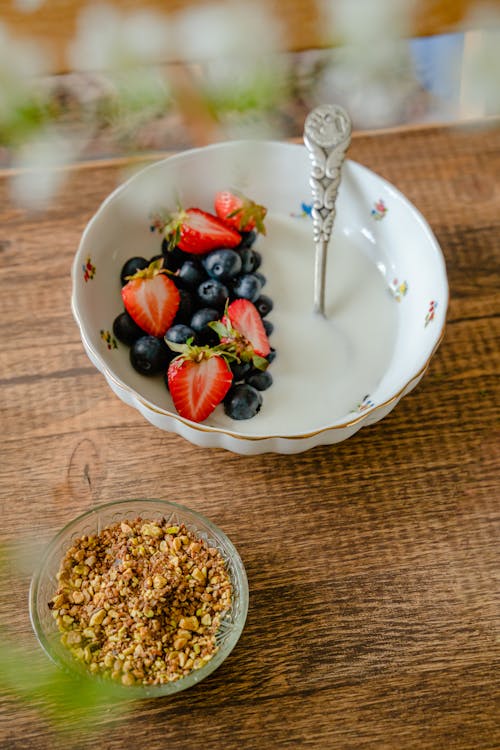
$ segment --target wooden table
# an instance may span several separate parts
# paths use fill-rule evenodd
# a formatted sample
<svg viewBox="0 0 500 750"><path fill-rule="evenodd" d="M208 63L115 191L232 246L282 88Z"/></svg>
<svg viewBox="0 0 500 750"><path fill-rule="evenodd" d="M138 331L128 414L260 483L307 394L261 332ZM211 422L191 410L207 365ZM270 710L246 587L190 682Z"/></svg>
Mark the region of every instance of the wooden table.
<svg viewBox="0 0 500 750"><path fill-rule="evenodd" d="M354 137L350 156L381 174L406 193L429 220L446 255L451 292L446 336L422 383L383 421L337 446L320 447L301 455L240 457L221 450L202 450L173 435L159 432L116 398L84 354L70 311L70 265L84 225L121 175L119 163L76 166L57 205L41 216L28 215L8 203L8 179L1 178L0 270L1 288L2 537L5 541L48 540L67 520L96 503L132 496L172 497L172 493L219 524L238 546L247 570L252 597L245 631L228 661L202 684L173 698L135 704L120 722L111 712L95 726L96 735L81 732L68 743L56 737L37 707L6 697L0 744L8 750L54 748L240 749L307 748L482 749L500 747L498 645L500 615L498 591L499 490L498 373L500 254L500 128L493 122L488 129L425 128ZM18 573L8 560L0 595L1 621L18 640L33 644L27 608L28 571Z"/></svg>

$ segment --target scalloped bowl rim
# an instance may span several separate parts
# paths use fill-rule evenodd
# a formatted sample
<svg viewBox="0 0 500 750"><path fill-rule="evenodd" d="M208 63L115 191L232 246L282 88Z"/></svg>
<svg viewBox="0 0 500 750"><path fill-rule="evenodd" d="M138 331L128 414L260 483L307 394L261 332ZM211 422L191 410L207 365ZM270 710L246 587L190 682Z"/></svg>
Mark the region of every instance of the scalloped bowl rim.
<svg viewBox="0 0 500 750"><path fill-rule="evenodd" d="M288 433L247 434L228 428L193 422L170 410L154 404L115 374L92 344L86 334L85 325L76 300L77 275L80 270L86 240L94 225L111 202L117 199L123 191L127 190L137 176L174 160L182 160L185 156L203 152L241 146L265 145L281 149L304 149L304 145L274 141L246 141L242 140L217 143L177 153L150 163L121 183L103 200L84 228L71 270L72 284L71 307L73 316L78 326L81 339L87 354L96 368L101 372L116 395L137 410L153 424L166 431L175 431L176 423L194 432L224 436L234 440L252 443L284 441L293 443L310 438L317 438L332 432L353 427L357 430L365 424L373 423L380 417L375 415L389 406L394 405L416 385L425 373L444 336L449 295L449 289L443 253L428 222L422 214L400 190L384 178L358 162L346 159L346 164L375 177L409 212L414 220L421 226L433 248L443 283L443 296L440 301L443 312L441 327L435 330L432 349L415 370L389 398L370 407L349 419L342 418L308 431ZM168 418L173 424L168 427L155 424L154 415ZM231 445L221 445L217 442L213 447L223 447L232 451ZM291 452L274 447L270 451ZM152 412L151 420L144 410ZM189 434L182 436L190 440ZM314 445L323 443L316 441Z"/></svg>

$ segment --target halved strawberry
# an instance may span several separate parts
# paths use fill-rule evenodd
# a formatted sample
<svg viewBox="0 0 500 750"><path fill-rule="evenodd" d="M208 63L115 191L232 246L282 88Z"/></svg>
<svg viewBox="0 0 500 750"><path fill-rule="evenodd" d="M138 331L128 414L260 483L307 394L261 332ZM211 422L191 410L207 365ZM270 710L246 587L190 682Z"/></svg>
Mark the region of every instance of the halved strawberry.
<svg viewBox="0 0 500 750"><path fill-rule="evenodd" d="M241 232L247 232L255 229L262 234L266 234L264 219L267 213L267 209L263 206L256 203L239 192L221 191L216 194L214 206L217 216L229 226L233 227Z"/></svg>
<svg viewBox="0 0 500 750"><path fill-rule="evenodd" d="M207 347L198 347L187 344L182 346L184 352L171 361L168 370L168 384L175 408L180 415L193 421L200 422L205 420L225 397L232 383L233 375L224 357L214 349Z"/></svg>
<svg viewBox="0 0 500 750"><path fill-rule="evenodd" d="M236 230L230 227L215 216L197 208L190 208L186 210L182 210L171 216L156 218L153 223L153 227L161 230L168 241L171 248L178 246L182 251L198 255L203 254L217 248L233 248L241 243L241 235Z"/></svg>
<svg viewBox="0 0 500 750"><path fill-rule="evenodd" d="M260 315L256 307L250 300L239 298L230 303L222 319L223 324L229 324L247 340L251 345L255 354L261 357L267 357L270 351L270 344Z"/></svg>
<svg viewBox="0 0 500 750"><path fill-rule="evenodd" d="M168 276L166 270L162 268L162 259L158 259L150 264L147 268L138 271L130 277L127 283L122 289L122 298L126 310L138 326L148 334L157 337L162 337L170 326L177 312L180 302L180 294L174 283Z"/></svg>

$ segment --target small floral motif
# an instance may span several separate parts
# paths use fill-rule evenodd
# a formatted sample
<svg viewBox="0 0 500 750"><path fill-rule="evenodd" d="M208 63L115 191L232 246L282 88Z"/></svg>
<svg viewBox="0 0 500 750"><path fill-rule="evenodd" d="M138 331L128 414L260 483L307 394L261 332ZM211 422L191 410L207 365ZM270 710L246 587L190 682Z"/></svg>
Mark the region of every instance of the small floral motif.
<svg viewBox="0 0 500 750"><path fill-rule="evenodd" d="M382 199L379 199L374 205L374 207L371 211L372 217L376 220L382 220L387 213L388 209Z"/></svg>
<svg viewBox="0 0 500 750"><path fill-rule="evenodd" d="M370 398L368 394L363 397L361 402L357 404L355 408L350 411L354 412L363 412L370 408L375 406L374 402Z"/></svg>
<svg viewBox="0 0 500 750"><path fill-rule="evenodd" d="M82 270L85 283L93 279L95 275L96 271L96 267L92 264L90 256L88 256L86 262L82 266Z"/></svg>
<svg viewBox="0 0 500 750"><path fill-rule="evenodd" d="M100 333L101 338L105 343L109 351L110 350L117 349L118 345L116 340L114 336L107 330L101 330Z"/></svg>
<svg viewBox="0 0 500 750"><path fill-rule="evenodd" d="M404 296L406 296L408 289L408 285L407 281L399 282L396 277L389 286L389 290L397 302L400 302Z"/></svg>
<svg viewBox="0 0 500 750"><path fill-rule="evenodd" d="M434 300L431 300L429 304L429 308L426 315L425 320L425 326L423 327L426 327L433 321L435 316L435 312L438 306L438 302Z"/></svg>
<svg viewBox="0 0 500 750"><path fill-rule="evenodd" d="M293 212L291 214L292 217L297 218L302 218L307 217L312 215L312 211L313 205L302 202L300 208L301 206L301 210L299 213Z"/></svg>

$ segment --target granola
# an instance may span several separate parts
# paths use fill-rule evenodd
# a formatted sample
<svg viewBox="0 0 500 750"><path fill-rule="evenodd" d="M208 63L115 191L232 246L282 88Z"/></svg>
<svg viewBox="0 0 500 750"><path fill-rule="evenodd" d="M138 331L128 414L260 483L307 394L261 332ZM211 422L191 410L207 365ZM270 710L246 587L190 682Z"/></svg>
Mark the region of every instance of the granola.
<svg viewBox="0 0 500 750"><path fill-rule="evenodd" d="M184 525L170 525L163 519L152 521L138 518L107 526L97 534L79 537L66 553L57 576L58 587L49 604L65 645L92 673L100 674L127 685L159 685L176 680L205 665L217 651L216 634L222 618L231 605L232 591L229 573L219 550L210 546Z"/></svg>

